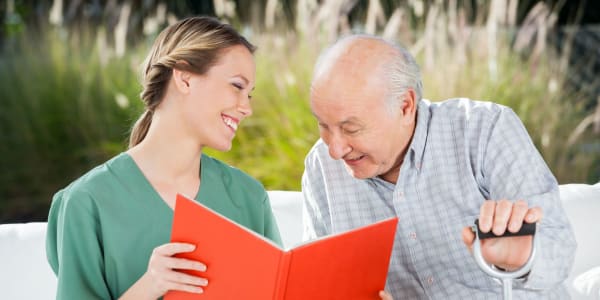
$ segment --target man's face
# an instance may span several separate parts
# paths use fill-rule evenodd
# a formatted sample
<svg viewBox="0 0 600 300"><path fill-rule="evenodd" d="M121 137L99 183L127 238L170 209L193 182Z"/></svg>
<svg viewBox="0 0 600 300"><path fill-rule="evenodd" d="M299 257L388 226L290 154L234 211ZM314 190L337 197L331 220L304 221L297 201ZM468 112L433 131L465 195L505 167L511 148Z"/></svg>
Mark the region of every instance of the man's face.
<svg viewBox="0 0 600 300"><path fill-rule="evenodd" d="M349 173L356 178L363 179L378 176L389 182L396 182L399 173L399 169L414 131L415 113L414 100L410 108L407 104L401 105L391 112L385 102L387 87L381 76L372 75L370 71L359 68L354 64L346 64L342 63L334 66L331 71L315 80L311 90L311 108L319 123L320 137L328 145L330 156L334 159L342 159Z"/></svg>

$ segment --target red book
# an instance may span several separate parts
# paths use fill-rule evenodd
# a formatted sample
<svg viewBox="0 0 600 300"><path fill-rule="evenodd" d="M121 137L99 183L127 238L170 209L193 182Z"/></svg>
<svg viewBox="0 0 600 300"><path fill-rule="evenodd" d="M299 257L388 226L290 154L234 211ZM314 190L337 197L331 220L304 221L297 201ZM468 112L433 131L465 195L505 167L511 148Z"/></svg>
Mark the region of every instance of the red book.
<svg viewBox="0 0 600 300"><path fill-rule="evenodd" d="M199 294L171 291L164 296L165 300L188 299L207 300L211 299L282 300L292 300L379 299L378 292L384 289L398 218L392 218L342 233L317 239L287 250L282 249L273 242L234 222L197 202L178 194L176 201L172 231L171 242L184 242L196 245L196 251L176 256L200 261L207 265L207 272L187 271L185 272L208 279L208 286L204 287L204 294Z"/></svg>

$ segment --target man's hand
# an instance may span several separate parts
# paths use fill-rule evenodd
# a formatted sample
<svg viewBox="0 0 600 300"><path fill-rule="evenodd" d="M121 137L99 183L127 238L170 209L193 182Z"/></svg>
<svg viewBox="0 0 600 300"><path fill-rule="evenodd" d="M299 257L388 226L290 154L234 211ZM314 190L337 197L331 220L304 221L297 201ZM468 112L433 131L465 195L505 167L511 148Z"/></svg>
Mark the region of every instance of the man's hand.
<svg viewBox="0 0 600 300"><path fill-rule="evenodd" d="M494 201L488 200L481 206L479 220L479 227L482 232L486 233L490 231L497 235L502 235L507 230L514 233L520 230L523 222L530 223L534 223L539 222L543 216L542 208L538 207L529 208L527 204L521 200L513 202L506 200ZM489 263L506 270L512 271L518 269L526 263L530 255L532 244L532 236L521 236L498 238L493 238L481 240L481 248L484 259ZM470 227L465 227L462 232L463 241L471 253L475 236Z"/></svg>
<svg viewBox="0 0 600 300"><path fill-rule="evenodd" d="M380 296L382 300L393 300L392 296L388 293L382 290L382 291L379 292L379 296Z"/></svg>

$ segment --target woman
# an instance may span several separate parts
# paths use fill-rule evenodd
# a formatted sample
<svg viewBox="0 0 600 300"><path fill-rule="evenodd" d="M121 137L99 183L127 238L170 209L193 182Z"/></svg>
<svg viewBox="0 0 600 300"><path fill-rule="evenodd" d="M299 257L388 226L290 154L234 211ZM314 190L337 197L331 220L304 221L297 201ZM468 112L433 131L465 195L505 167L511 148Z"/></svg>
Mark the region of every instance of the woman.
<svg viewBox="0 0 600 300"><path fill-rule="evenodd" d="M254 46L228 25L208 17L194 17L180 21L161 32L145 62L142 98L147 109L132 129L129 149L87 173L54 196L48 219L47 252L49 263L58 277L57 299L157 299L170 290L200 293L208 283L206 279L188 275L176 270L191 269L210 272L203 263L172 257L178 253L193 251L194 245L169 242L176 193L188 195L235 221L281 244L279 235L266 192L261 184L244 173L201 153L205 146L225 152L231 148L233 138L240 122L251 114L250 96L255 80Z"/></svg>

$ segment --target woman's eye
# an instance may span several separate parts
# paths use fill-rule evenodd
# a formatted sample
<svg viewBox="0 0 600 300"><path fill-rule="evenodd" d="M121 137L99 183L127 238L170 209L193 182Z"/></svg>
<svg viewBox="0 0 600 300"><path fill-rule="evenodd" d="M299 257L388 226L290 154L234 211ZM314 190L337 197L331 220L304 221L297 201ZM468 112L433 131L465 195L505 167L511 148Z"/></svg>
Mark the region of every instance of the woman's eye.
<svg viewBox="0 0 600 300"><path fill-rule="evenodd" d="M244 87L240 84L236 83L232 83L233 86L239 90L242 90L243 88Z"/></svg>

